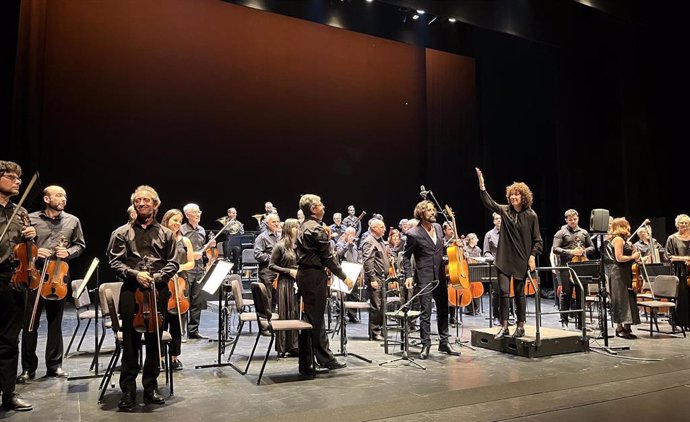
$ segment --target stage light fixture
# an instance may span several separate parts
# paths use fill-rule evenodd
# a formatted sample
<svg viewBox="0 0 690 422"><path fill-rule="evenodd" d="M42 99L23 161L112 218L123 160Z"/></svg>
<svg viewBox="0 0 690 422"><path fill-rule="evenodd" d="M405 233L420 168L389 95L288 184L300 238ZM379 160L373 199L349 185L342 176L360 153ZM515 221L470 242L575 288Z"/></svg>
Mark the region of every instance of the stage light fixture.
<svg viewBox="0 0 690 422"><path fill-rule="evenodd" d="M456 21L456 19L454 18L449 18L448 21L452 23L455 23Z"/></svg>
<svg viewBox="0 0 690 422"><path fill-rule="evenodd" d="M418 10L416 11L418 15L424 15L425 13L425 11L423 10Z"/></svg>
<svg viewBox="0 0 690 422"><path fill-rule="evenodd" d="M418 14L414 14L412 17L413 20L417 20L419 19L419 15Z"/></svg>

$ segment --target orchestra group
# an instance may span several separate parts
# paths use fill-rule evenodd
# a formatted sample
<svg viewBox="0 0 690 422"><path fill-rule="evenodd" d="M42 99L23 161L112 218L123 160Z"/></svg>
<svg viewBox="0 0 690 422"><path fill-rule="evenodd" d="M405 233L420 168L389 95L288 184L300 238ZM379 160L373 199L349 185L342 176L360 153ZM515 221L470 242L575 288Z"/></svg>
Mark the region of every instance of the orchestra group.
<svg viewBox="0 0 690 422"><path fill-rule="evenodd" d="M544 248L537 213L532 209L533 193L525 183L516 182L505 188L505 204L497 203L485 189L483 173L477 169L480 203L492 212L493 227L485 234L482 246L476 234L459 235L453 221L439 222L436 203L425 198L413 207L413 216L388 229L382 214L365 220L351 204L344 219L341 213L332 213L332 225L325 224L325 205L317 194L300 196L296 216L282 221L272 203L266 201L263 214L256 215L259 233L254 240L253 255L258 264L257 278L266 288L272 310L282 319L303 319L312 325L312 331L280 332L274 347L278 355L298 358L298 372L306 379L347 365L333 356L324 325L332 278L340 278L351 291L349 300L369 300L369 339L383 341L387 297L382 297L392 279L401 281L394 290L403 304L413 298L412 305L419 313L420 359L427 359L431 352L431 318L435 307L439 352L452 356L460 355L450 340L449 325L456 322L458 309L450 308L448 282L454 275L448 269L455 260L491 260L495 269L490 307L498 326L495 339L525 336L526 307L525 284ZM204 300L201 283L218 254L218 243L223 242L222 255L239 272L242 266L242 246L228 240L246 232L235 208L228 208L227 216L218 220L222 228L212 233L200 225L202 210L194 203L160 212L161 200L153 186L141 185L130 195L129 221L112 232L107 248L108 265L122 283L118 297L122 332L121 397L117 407L126 411L136 406L136 379L141 369L145 401L155 404L166 403L156 383L161 366L160 335L165 329L170 335L170 364L172 370L182 370L181 351L185 331L188 339L205 339L199 330ZM70 278L68 263L82 254L86 246L79 218L66 212L67 192L55 184L42 189L43 208L31 213L11 200L19 195L23 177L21 167L12 161L0 161L0 303L0 381L3 408L19 411L32 410L32 405L15 391L15 383L30 383L38 370L37 331L44 309L47 325L45 357L46 377L68 377L62 367L63 351L62 324L66 293ZM675 218L676 232L669 236L663 249L644 225L634 233L626 218L611 218L608 233L592 236L580 226L578 212L571 208L564 213L565 223L555 235L551 252L557 266L582 260L595 253L598 245L609 276L611 311L617 337L635 339L632 326L640 323L633 283L633 264L660 260L670 262L674 274L680 279L676 314L669 323L690 329L690 289L687 284L690 259L690 217L684 213ZM558 291L555 302L561 311L579 308L579 293L566 270L557 273ZM361 263L363 269L359 280L348 277L341 266L343 262ZM479 312L480 299L475 298L464 309L472 316ZM350 322L359 322L357 314L348 309L339 309ZM147 349L142 369L138 358L142 337ZM569 313L563 311L560 324L568 329ZM17 377L20 354L22 371ZM511 332L513 310L516 324ZM151 305L154 312L141 311ZM584 322L575 317L578 328Z"/></svg>

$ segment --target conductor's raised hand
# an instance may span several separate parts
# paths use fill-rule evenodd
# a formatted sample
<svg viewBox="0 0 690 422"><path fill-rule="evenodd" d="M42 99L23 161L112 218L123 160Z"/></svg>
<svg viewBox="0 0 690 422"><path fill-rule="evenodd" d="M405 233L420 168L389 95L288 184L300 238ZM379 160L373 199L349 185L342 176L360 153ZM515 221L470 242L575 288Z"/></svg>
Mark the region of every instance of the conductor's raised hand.
<svg viewBox="0 0 690 422"><path fill-rule="evenodd" d="M479 183L479 186L480 190L484 191L485 189L485 187L483 175L482 171L478 168L475 168L477 175Z"/></svg>

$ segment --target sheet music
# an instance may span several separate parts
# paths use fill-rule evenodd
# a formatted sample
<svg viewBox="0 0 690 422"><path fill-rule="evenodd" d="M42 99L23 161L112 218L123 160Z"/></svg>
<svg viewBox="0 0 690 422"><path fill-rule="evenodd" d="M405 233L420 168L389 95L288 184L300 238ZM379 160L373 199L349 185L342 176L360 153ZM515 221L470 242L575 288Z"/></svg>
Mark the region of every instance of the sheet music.
<svg viewBox="0 0 690 422"><path fill-rule="evenodd" d="M99 259L98 258L94 258L89 268L88 269L86 274L74 297L79 298L88 284L88 282L95 271L99 263Z"/></svg>
<svg viewBox="0 0 690 422"><path fill-rule="evenodd" d="M354 281L357 279L363 268L363 264L354 263L345 261L341 263L341 268L348 278ZM333 275L331 289L332 290L343 292L348 294L351 293L352 289L348 288L344 281L337 277L338 276Z"/></svg>
<svg viewBox="0 0 690 422"><path fill-rule="evenodd" d="M208 277L206 281L202 290L210 294L215 294L215 293L227 274L232 270L234 264L228 261L218 260L215 265L211 273Z"/></svg>

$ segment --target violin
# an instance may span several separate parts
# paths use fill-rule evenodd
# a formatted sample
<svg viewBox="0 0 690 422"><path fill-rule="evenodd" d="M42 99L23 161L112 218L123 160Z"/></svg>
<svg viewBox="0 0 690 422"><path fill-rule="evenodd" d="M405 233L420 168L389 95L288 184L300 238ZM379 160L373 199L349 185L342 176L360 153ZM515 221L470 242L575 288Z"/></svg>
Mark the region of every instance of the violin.
<svg viewBox="0 0 690 422"><path fill-rule="evenodd" d="M168 288L171 295L167 304L167 311L173 315L183 315L189 310L190 306L189 298L186 294L186 280L180 276L176 275L170 279L168 283Z"/></svg>
<svg viewBox="0 0 690 422"><path fill-rule="evenodd" d="M67 296L68 288L65 279L69 271L69 266L64 260L56 256L55 259L50 259L46 261L47 265L44 272L50 276L42 285L40 289L40 296L47 300L62 300ZM67 241L64 236L61 235L58 246L67 247Z"/></svg>
<svg viewBox="0 0 690 422"><path fill-rule="evenodd" d="M571 260L571 262L576 262L574 263L580 262L584 262L588 261L588 258L585 251L583 254L579 256L573 256ZM578 240L576 246L576 248L582 248L584 251L584 246L580 240Z"/></svg>
<svg viewBox="0 0 690 422"><path fill-rule="evenodd" d="M136 289L135 294L136 310L133 321L133 325L136 332L143 333L148 333L159 332L162 326L163 321L163 317L158 308L158 297L154 282L152 282L149 289L144 289L141 285ZM145 256L141 264L142 271L145 271L152 275L150 258Z"/></svg>
<svg viewBox="0 0 690 422"><path fill-rule="evenodd" d="M13 252L15 258L19 263L18 267L12 277L11 282L12 287L16 290L22 291L29 290L36 290L41 282L40 274L35 265L38 254L38 248L32 240L26 239L16 245ZM24 212L19 213L23 226L27 227L31 225L28 215Z"/></svg>

